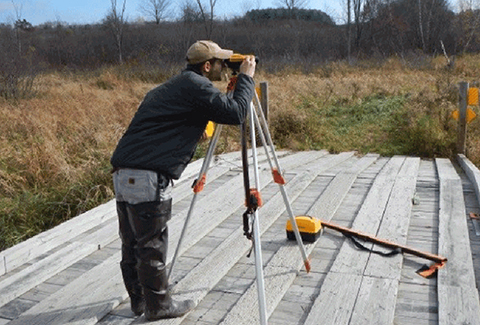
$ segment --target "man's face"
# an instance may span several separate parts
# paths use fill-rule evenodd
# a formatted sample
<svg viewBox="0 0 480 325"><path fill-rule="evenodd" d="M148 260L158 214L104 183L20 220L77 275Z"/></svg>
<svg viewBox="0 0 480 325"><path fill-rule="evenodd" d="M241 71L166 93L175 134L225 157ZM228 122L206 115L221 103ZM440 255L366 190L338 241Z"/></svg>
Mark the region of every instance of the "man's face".
<svg viewBox="0 0 480 325"><path fill-rule="evenodd" d="M225 65L222 60L215 59L211 65L210 71L206 73L207 78L211 80L212 81L221 81L221 76L222 76L221 72Z"/></svg>

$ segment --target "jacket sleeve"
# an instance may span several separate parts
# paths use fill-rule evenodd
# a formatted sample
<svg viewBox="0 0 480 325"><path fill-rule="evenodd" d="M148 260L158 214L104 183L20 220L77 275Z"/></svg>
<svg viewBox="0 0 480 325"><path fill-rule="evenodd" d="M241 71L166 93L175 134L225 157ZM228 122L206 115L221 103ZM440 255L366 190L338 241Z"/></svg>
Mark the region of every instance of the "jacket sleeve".
<svg viewBox="0 0 480 325"><path fill-rule="evenodd" d="M199 96L203 102L204 106L205 117L209 120L221 124L229 124L233 125L240 124L244 122L248 112L249 106L253 98L255 85L254 81L250 76L243 74L239 74L235 90L232 97L223 93L212 85L211 81L202 91L203 95Z"/></svg>

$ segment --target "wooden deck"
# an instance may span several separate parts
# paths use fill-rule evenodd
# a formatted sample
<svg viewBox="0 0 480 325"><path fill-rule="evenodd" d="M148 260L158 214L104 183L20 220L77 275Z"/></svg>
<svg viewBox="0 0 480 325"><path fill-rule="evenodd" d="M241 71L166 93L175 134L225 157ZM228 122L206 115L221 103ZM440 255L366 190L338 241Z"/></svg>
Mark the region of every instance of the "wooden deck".
<svg viewBox="0 0 480 325"><path fill-rule="evenodd" d="M277 185L273 183L265 157L259 156L264 205L259 211L269 324L480 324L480 308L478 290L480 279L480 221L470 219L469 212L480 214L479 197L480 171L461 155L456 163L446 159L427 160L411 157L386 158L375 155L358 156L353 153L328 154L324 151L305 152L278 152L288 182L286 187L295 215L307 214L425 251L446 256L449 260L437 277L425 279L415 273L421 266L431 262L409 255L398 255L388 258L358 250L340 234L327 229L316 242L305 246L312 261L312 272L306 273L297 244L286 240L285 227L287 217L283 200ZM122 325L144 323L143 316L135 318L130 310L119 267L120 252L115 205L112 201L0 253L0 325L35 324L109 324ZM177 299L188 297L199 303L194 310L183 318L160 321L151 324L259 324L254 257L247 257L251 244L243 235L241 216L244 211L240 153L231 153L216 157L207 179L207 186L198 199L172 278L173 290ZM174 187L174 215L169 223L170 241L168 261L171 261L192 196L190 186L200 167L201 160L191 164Z"/></svg>

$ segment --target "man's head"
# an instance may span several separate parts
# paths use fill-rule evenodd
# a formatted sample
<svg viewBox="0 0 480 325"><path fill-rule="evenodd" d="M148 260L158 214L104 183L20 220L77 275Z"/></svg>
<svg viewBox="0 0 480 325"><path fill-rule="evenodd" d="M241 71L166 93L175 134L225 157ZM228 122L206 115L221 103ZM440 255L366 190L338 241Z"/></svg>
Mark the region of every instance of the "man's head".
<svg viewBox="0 0 480 325"><path fill-rule="evenodd" d="M195 43L188 49L186 58L188 63L191 65L197 66L201 73L211 80L221 80L221 71L224 66L223 60L230 58L234 52L230 50L221 49L219 45L211 41L203 40Z"/></svg>

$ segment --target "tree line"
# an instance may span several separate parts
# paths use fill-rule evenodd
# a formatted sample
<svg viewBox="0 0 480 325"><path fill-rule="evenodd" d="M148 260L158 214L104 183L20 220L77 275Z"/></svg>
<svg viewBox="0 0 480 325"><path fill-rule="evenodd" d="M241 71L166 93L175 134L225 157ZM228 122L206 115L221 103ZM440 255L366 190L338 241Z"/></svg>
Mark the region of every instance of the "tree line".
<svg viewBox="0 0 480 325"><path fill-rule="evenodd" d="M203 5L197 0L197 5L193 2L186 2L180 17L174 20L165 20L166 0L146 0L152 6L143 9L151 14L151 22L141 23L128 22L125 18L125 0L121 3L111 0L111 10L101 23L89 25L73 25L57 22L33 26L20 16L13 25L0 24L0 53L4 59L0 61L0 95L15 97L22 93L22 86L28 87L30 77L39 71L47 69L95 69L106 65L127 64L144 68L183 64L186 51L193 42L199 39L212 39L222 46L246 53L253 53L260 57L262 66L267 69L279 69L285 64L297 64L307 70L312 66L335 60L362 58L384 59L394 55L405 57L412 54L433 55L437 54L451 56L480 50L480 11L469 7L458 13L452 12L446 0L347 0L347 18L345 24L337 24L324 12L298 7L303 4L297 0L286 0L287 8L275 9L250 10L243 16L230 19L218 19L215 15L216 0L210 0L209 5Z"/></svg>

